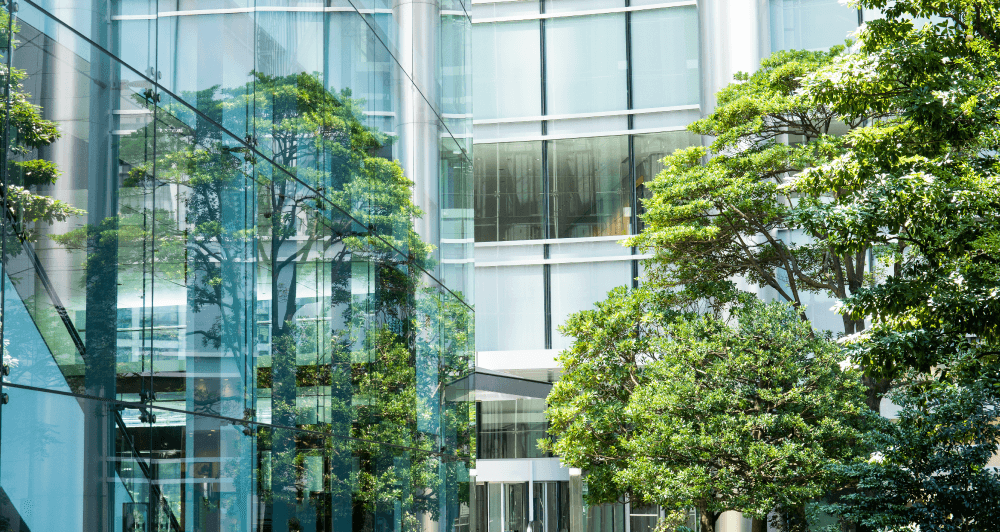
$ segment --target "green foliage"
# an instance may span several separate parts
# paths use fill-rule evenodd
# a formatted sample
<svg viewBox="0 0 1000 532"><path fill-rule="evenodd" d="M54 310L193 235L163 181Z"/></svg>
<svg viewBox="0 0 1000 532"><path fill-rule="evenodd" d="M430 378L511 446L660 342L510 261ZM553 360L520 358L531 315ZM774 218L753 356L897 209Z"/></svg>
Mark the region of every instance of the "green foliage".
<svg viewBox="0 0 1000 532"><path fill-rule="evenodd" d="M718 106L709 116L690 125L690 131L715 138L710 150L700 146L678 151L664 160L665 168L651 183L652 197L644 202L646 229L630 242L656 255L650 263L650 282L679 290L693 300L716 299L723 304L732 298L733 279L742 278L750 283L775 290L784 300L801 307L805 292L828 293L840 299L856 291L865 282L866 248L845 252L831 248L825 241L830 228L804 223L802 213L826 202L826 191L789 193L785 188L792 175L836 158L845 148L839 135L860 125L865 116L839 121L836 112L802 90L802 79L843 55L843 47L836 47L829 52L782 51L767 58L753 75L742 74L718 94ZM845 318L845 330L851 332L864 325ZM777 230L786 230L787 237L782 237Z"/></svg>
<svg viewBox="0 0 1000 532"><path fill-rule="evenodd" d="M840 471L856 482L856 490L835 506L835 510L854 522L885 531L910 531L916 525L922 530L975 531L993 530L1000 519L1000 476L986 467L997 450L1000 433L996 418L1000 403L997 392L1000 387L1000 373L995 370L983 375L977 368L975 378L960 384L936 375L914 374L906 386L893 391L888 397L902 407L895 422L883 420L879 431L872 432L871 440L879 451L866 460L844 467ZM953 371L962 371L969 360L953 360Z"/></svg>
<svg viewBox="0 0 1000 532"><path fill-rule="evenodd" d="M37 222L52 224L85 213L65 202L37 192L37 187L54 184L60 173L53 163L37 157L39 149L49 146L61 136L56 123L42 118L40 108L30 102L30 96L25 90L23 84L26 74L21 70L4 66L4 53L0 53L0 73L6 98L0 101L0 118L7 121L5 164L8 177L6 188L3 192L5 216L18 239L28 242L35 239L33 224ZM18 43L11 36L18 31L7 10L0 10L0 38L5 44L10 38L10 46L14 47Z"/></svg>
<svg viewBox="0 0 1000 532"><path fill-rule="evenodd" d="M846 463L861 451L860 439L871 415L864 403L864 390L854 370L841 368L842 353L829 338L816 336L789 306L782 304L765 305L747 297L731 309L734 325L710 316L666 310L672 298L645 289L629 293L618 288L594 310L581 312L570 319L563 330L576 338L572 348L559 356L565 372L550 394L548 415L556 442L546 445L570 466L586 468L592 502L608 502L624 496L673 509L694 506L709 516L736 509L761 518L776 507L800 511L803 505L837 485L838 477L830 466Z"/></svg>
<svg viewBox="0 0 1000 532"><path fill-rule="evenodd" d="M1000 223L997 150L1000 146L1000 84L997 77L1000 43L995 3L969 0L930 3L918 1L896 2L889 6L879 0L863 3L866 7L885 8L886 17L869 22L860 36L858 53L842 56L806 81L807 90L845 117L879 114L873 122L844 136L850 149L836 159L801 174L792 190L824 192L833 200L806 213L801 223L831 227L828 245L848 253L875 242L893 267L892 275L882 283L861 290L845 301L843 313L856 319L871 319L873 327L852 339L853 357L869 374L889 379L913 368L926 373L953 354L972 350L984 364L994 364L1000 313L1000 299L997 294ZM913 17L931 17L931 23L916 24Z"/></svg>
<svg viewBox="0 0 1000 532"><path fill-rule="evenodd" d="M891 272L883 282L863 287L843 302L842 313L850 318L871 320L871 328L846 339L851 358L871 377L897 380L898 388L890 396L903 407L897 424L886 424L870 436L878 454L847 469L861 491L847 498L840 513L873 527L889 530L989 530L996 526L997 476L983 467L997 450L996 405L1000 390L995 388L1000 318L1000 246L1000 199L998 183L1000 136L1000 29L995 1L949 0L944 2L863 0L860 6L884 10L884 18L869 21L860 33L857 52L839 57L803 81L804 88L847 120L869 115L870 123L843 136L846 152L799 175L789 190L825 194L830 200L803 213L800 224L830 227L827 245L846 254L874 244Z"/></svg>

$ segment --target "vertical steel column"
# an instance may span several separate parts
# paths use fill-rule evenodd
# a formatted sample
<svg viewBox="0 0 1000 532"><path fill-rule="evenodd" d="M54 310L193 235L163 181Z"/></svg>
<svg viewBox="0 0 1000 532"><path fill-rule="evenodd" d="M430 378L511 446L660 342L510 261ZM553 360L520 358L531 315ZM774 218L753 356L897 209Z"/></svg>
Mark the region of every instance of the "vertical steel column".
<svg viewBox="0 0 1000 532"><path fill-rule="evenodd" d="M86 272L85 369L84 383L87 395L107 399L116 399L117 294L118 290L117 265L118 242L114 235L117 228L118 186L118 159L113 138L114 120L113 111L117 105L115 88L119 85L117 65L101 50L92 46L89 55L89 82L87 86L89 109L87 152L87 179L88 267ZM84 463L83 512L84 530L113 532L115 525L115 436L116 432L115 415L110 404L96 403L84 410L84 453L88 458ZM91 37L101 47L110 50L112 41L110 3L102 0L91 0Z"/></svg>
<svg viewBox="0 0 1000 532"><path fill-rule="evenodd" d="M629 165L630 201L630 234L638 234L638 216L639 202L636 178L636 165L634 145L634 136L630 133L627 139ZM626 58L627 106L628 111L633 110L633 64L632 57L631 12L626 10L625 17ZM631 285L633 289L638 288L639 265L637 260L631 260L630 264L631 272ZM634 128L634 115L630 112L627 116L627 127L630 132ZM637 249L633 246L630 250L632 255L637 255ZM625 6L630 8L630 0L625 0Z"/></svg>
<svg viewBox="0 0 1000 532"><path fill-rule="evenodd" d="M549 166L548 140L542 140L542 148L541 152L542 162L542 223L543 227L542 236L545 240L554 238L551 196L551 186ZM551 265L543 263L543 285L544 325L544 349L552 349L552 300ZM539 22L540 40L540 72L541 82L540 107L543 118L541 122L541 133L543 137L547 134L547 121L543 119L547 112L546 79L547 72L545 26L545 19L541 18ZM549 243L545 243L543 247L543 259L548 259L550 255ZM545 13L545 0L539 0L540 15Z"/></svg>

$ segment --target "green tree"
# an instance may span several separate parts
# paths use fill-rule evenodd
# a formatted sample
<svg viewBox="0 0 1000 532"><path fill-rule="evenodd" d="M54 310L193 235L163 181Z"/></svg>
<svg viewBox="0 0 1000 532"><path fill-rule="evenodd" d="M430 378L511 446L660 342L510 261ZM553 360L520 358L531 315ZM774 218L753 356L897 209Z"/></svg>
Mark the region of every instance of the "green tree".
<svg viewBox="0 0 1000 532"><path fill-rule="evenodd" d="M856 52L839 58L804 81L805 89L845 118L879 114L879 118L843 137L849 149L836 159L802 173L791 190L825 192L832 198L802 221L832 227L828 244L843 252L853 252L872 242L887 251L888 275L884 281L863 288L844 301L842 311L847 318L871 320L871 327L848 339L851 359L873 378L897 380L893 397L903 406L898 425L887 425L872 435L879 459L860 463L852 470L861 491L842 509L843 515L879 529L984 530L995 527L995 475L982 467L998 449L994 422L997 391L993 384L998 365L998 326L1000 322L1000 245L1000 185L998 181L1000 137L1000 29L996 2L973 0L951 0L943 2L863 0L860 6L883 11L883 16L865 24ZM830 191L847 191L834 198Z"/></svg>
<svg viewBox="0 0 1000 532"><path fill-rule="evenodd" d="M870 433L871 445L878 451L868 458L842 467L839 471L856 483L856 490L844 497L834 508L849 520L876 530L896 532L911 531L917 526L922 530L977 531L993 530L1000 521L1000 477L987 466L995 454L1000 436L1000 426L996 422L1000 401L995 389L1000 385L1000 373L995 369L985 374L968 358L960 356L950 361L951 372L974 371L976 375L960 383L933 373L912 372L908 377L909 385L895 389L887 396L901 407L896 421L882 420L879 430Z"/></svg>
<svg viewBox="0 0 1000 532"><path fill-rule="evenodd" d="M1000 84L996 73L1000 58L1000 29L997 25L997 6L990 2L960 0L937 3L914 1L895 2L890 8L880 1L863 2L868 8L884 8L885 18L870 21L860 36L858 52L841 58L807 80L807 89L847 119L877 110L885 116L844 136L848 149L840 158L802 173L791 190L825 194L832 200L810 212L803 222L835 228L826 237L829 246L844 252L855 252L874 241L890 252L891 274L882 282L862 289L846 300L842 313L851 319L871 319L872 327L852 339L854 360L873 376L888 378L912 368L925 372L959 352L973 350L984 363L996 363L995 345L1000 321L1000 298L995 289L1000 279L1000 189L998 182L1000 135ZM933 17L935 23L914 24L915 17Z"/></svg>
<svg viewBox="0 0 1000 532"><path fill-rule="evenodd" d="M549 395L550 432L557 440L547 446L567 464L586 469L593 504L626 498L672 509L698 508L703 531L713 531L717 517L726 510L738 510L755 517L755 530L764 530L766 517L773 509L785 516L786 526L804 526L805 504L838 486L838 476L830 466L846 464L860 452L860 438L871 414L864 404L864 389L855 370L841 368L842 353L828 337L817 336L788 304L765 305L745 296L731 309L732 325L712 316L665 311L676 296L642 290L629 293L620 287L595 309L572 316L563 330L577 339L559 358L565 373Z"/></svg>
<svg viewBox="0 0 1000 532"><path fill-rule="evenodd" d="M629 242L655 255L649 263L649 283L664 289L677 290L693 302L709 302L709 308L726 303L733 297L736 279L773 291L782 299L802 309L806 293L821 293L840 301L858 292L870 280L869 257L873 242L860 239L849 249L832 245L839 227L818 222L814 213L848 191L839 189L800 187L790 190L800 172L838 160L849 147L844 136L881 115L876 109L846 117L802 87L805 78L841 57L845 49L840 45L827 52L781 51L765 59L754 74L737 73L735 82L718 93L718 105L708 117L690 124L690 131L715 138L709 149L700 146L679 150L663 160L665 168L649 185L653 195L643 203L645 229ZM864 377L869 388L868 404L876 412L882 395L888 388L889 380ZM843 317L844 332L851 335L864 329L865 321L847 313Z"/></svg>
<svg viewBox="0 0 1000 532"><path fill-rule="evenodd" d="M822 227L808 227L797 223L797 213L821 201L820 196L790 195L783 188L794 174L828 160L843 150L837 135L859 126L866 117L858 117L842 124L835 111L801 90L801 79L842 54L843 46L828 52L782 51L762 61L761 68L752 74L737 73L735 82L718 93L718 105L708 117L690 124L689 131L716 138L709 149L699 146L680 150L664 160L665 169L649 184L653 196L644 202L644 231L631 242L653 253L651 282L658 286L677 288L694 300L715 296L738 276L757 286L771 288L783 299L801 308L804 292L825 292L841 299L856 291L864 282L866 250L841 254L826 246ZM851 334L864 324L845 317L844 330ZM803 231L804 237L781 237L776 230Z"/></svg>

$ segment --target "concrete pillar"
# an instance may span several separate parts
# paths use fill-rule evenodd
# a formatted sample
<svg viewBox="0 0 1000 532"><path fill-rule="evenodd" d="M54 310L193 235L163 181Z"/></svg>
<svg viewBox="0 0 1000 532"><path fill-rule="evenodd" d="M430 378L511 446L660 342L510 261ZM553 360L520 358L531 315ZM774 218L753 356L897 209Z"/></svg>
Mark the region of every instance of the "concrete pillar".
<svg viewBox="0 0 1000 532"><path fill-rule="evenodd" d="M422 219L415 221L415 228L422 240L440 249L439 193L440 161L439 123L435 109L438 103L438 46L440 41L441 9L438 0L393 0L393 15L398 31L398 59L402 68L397 84L398 90L397 132L399 136L396 154L406 176L414 182L413 201L425 213Z"/></svg>
<svg viewBox="0 0 1000 532"><path fill-rule="evenodd" d="M706 114L714 108L716 103L715 96L719 90L732 82L734 74L739 71L752 72L759 66L761 59L770 55L769 9L767 0L706 0L699 3L699 19L701 67L702 114Z"/></svg>

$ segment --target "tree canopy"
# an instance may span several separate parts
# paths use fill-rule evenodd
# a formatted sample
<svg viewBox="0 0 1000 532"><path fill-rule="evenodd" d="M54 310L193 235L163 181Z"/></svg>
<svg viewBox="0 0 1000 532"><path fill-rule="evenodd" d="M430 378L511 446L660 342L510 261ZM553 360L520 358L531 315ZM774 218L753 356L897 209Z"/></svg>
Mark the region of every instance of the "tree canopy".
<svg viewBox="0 0 1000 532"><path fill-rule="evenodd" d="M629 293L619 288L594 311L585 311L571 318L564 329L579 340L559 358L566 371L549 396L550 433L558 439L548 446L569 465L587 469L592 502L606 502L624 496L634 502L654 503L672 510L695 506L700 512L703 530L712 531L719 513L736 509L754 517L761 523L774 508L791 515L804 515L804 504L838 485L834 465L846 465L862 451L861 438L869 417L859 376L854 370L841 368L841 350L827 337L817 336L786 303L764 304L748 297L732 308L729 322L710 316L657 312L662 299L642 291Z"/></svg>

